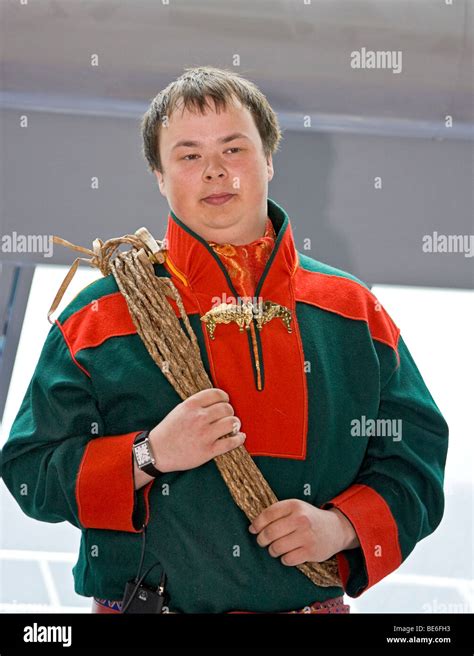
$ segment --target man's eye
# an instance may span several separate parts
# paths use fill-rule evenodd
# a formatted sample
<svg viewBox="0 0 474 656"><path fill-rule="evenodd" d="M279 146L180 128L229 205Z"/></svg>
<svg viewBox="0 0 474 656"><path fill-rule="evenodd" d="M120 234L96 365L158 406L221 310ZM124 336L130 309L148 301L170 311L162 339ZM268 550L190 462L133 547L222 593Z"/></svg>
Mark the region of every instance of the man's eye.
<svg viewBox="0 0 474 656"><path fill-rule="evenodd" d="M190 154L185 156L182 159L189 161L194 161L192 160L187 158L196 158L200 156L197 154ZM242 150L241 148L237 147L232 147L226 150L229 151L233 151L237 152Z"/></svg>

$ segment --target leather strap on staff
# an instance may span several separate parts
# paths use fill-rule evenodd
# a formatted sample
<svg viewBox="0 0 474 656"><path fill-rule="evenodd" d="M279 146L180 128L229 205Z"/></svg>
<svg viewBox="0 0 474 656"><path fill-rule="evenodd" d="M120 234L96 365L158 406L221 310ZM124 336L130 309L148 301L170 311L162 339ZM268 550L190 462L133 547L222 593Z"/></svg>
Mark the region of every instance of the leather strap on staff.
<svg viewBox="0 0 474 656"><path fill-rule="evenodd" d="M105 243L98 238L93 241L93 250L74 244L57 236L53 236L53 243L67 247L71 249L90 256L89 259L79 257L75 259L59 288L48 312L47 317L50 324L54 323L50 318L59 305L81 262L85 263L100 270L103 276L107 276L111 273L110 268L110 259L117 248L122 244L126 243L131 244L138 248L146 247L149 252L150 260L156 262L164 262L164 256L162 252L164 241L158 243L144 226L137 230L134 235L125 235L119 238L108 239Z"/></svg>

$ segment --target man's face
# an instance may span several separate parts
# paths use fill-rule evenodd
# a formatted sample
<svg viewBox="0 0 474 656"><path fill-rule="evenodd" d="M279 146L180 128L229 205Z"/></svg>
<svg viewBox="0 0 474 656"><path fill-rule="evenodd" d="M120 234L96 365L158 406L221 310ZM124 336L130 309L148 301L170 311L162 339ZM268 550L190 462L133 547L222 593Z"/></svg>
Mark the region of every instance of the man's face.
<svg viewBox="0 0 474 656"><path fill-rule="evenodd" d="M203 115L178 107L169 118L167 127L160 127L160 152L163 172L155 171L161 193L167 198L170 208L185 224L206 240L224 243L246 244L263 235L267 210L268 183L273 177L272 156L265 157L260 136L250 111L236 100L234 104L229 103L227 109L216 113L214 103L210 100L210 106ZM231 194L231 198L212 201L207 197L217 194Z"/></svg>

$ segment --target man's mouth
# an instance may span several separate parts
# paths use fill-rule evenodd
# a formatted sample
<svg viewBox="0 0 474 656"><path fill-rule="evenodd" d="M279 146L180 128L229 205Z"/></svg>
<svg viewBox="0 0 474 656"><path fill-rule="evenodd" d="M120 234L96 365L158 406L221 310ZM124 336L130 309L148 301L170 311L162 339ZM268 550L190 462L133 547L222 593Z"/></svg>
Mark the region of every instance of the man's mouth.
<svg viewBox="0 0 474 656"><path fill-rule="evenodd" d="M222 193L220 194L213 194L201 200L207 203L213 205L222 205L226 203L232 199L236 194Z"/></svg>

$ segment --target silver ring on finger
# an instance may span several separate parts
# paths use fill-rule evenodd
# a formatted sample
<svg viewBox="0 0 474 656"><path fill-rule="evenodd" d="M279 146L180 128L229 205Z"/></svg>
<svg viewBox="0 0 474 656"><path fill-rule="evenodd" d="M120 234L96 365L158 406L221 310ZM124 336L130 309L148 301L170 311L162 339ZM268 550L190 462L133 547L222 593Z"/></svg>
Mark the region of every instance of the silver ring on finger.
<svg viewBox="0 0 474 656"><path fill-rule="evenodd" d="M231 433L231 435L235 435L239 432L241 425L241 423L239 419L237 418L235 418L234 423L234 427Z"/></svg>

